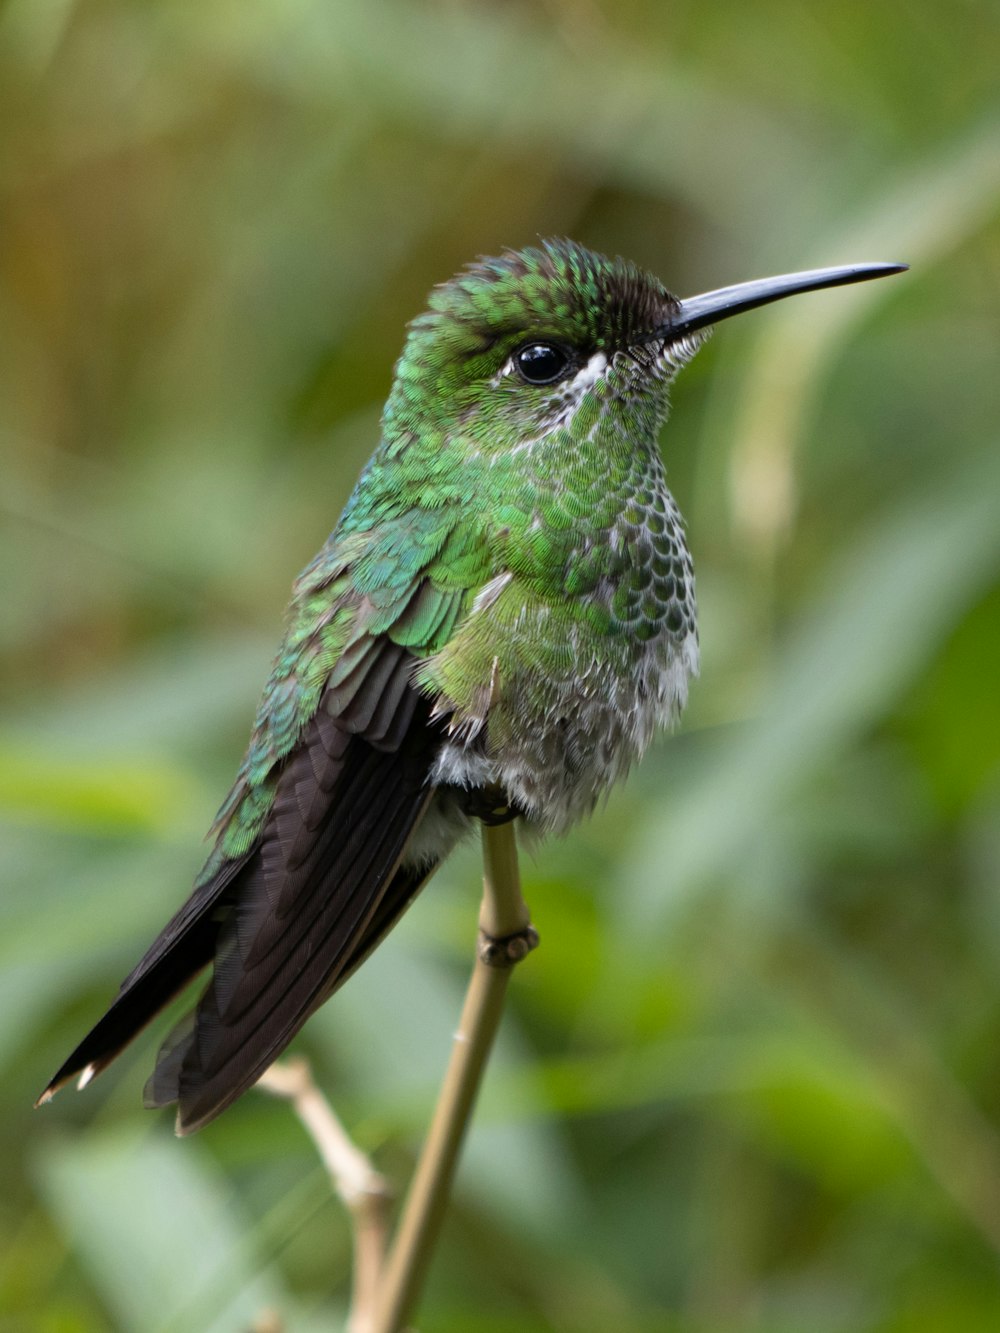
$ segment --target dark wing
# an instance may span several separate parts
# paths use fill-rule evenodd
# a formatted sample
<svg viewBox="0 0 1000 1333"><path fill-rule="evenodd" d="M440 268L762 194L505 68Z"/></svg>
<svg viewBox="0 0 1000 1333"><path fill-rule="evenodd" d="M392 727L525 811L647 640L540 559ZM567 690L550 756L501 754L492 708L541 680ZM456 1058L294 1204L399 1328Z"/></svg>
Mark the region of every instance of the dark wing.
<svg viewBox="0 0 1000 1333"><path fill-rule="evenodd" d="M433 795L427 779L444 725L430 720L431 704L412 686L413 655L387 638L371 639L353 677L327 689L299 741L281 767L269 815L256 841L241 858L224 862L177 913L124 984L111 1008L63 1065L40 1100L78 1073L87 1082L208 962L214 959L213 975L196 1008L167 1039L146 1090L151 1106L178 1102L178 1131L190 1132L212 1119L258 1079L317 1007L398 918L433 868L407 869L400 864L408 840Z"/></svg>

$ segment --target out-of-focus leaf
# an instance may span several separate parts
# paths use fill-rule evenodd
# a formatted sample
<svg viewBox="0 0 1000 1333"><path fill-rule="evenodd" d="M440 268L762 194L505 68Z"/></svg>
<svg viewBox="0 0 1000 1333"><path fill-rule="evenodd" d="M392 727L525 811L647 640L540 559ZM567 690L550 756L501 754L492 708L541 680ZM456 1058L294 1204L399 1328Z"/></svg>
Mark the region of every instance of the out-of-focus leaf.
<svg viewBox="0 0 1000 1333"><path fill-rule="evenodd" d="M172 833L188 811L191 791L185 775L163 762L156 767L148 761L130 768L112 762L98 767L93 763L59 761L59 757L0 746L0 809L9 818L59 829L83 828L96 835L111 832L130 834L140 831L156 834Z"/></svg>
<svg viewBox="0 0 1000 1333"><path fill-rule="evenodd" d="M538 146L537 94L545 89L544 148L565 153L589 171L601 171L614 180L680 194L718 218L736 211L744 220L767 207L769 179L790 171L804 149L787 125L775 125L759 108L734 101L727 91L680 62L649 61L641 49L617 39L613 30L603 31L588 49L569 50L560 35L515 13L473 8L445 12L391 0L377 12L345 3L299 5L294 15L272 0L240 6L238 23L226 7L215 8L208 21L191 30L195 40L215 57L292 96L325 105L359 99L453 138L491 142L497 151L520 151L529 141ZM751 176L737 169L737 163L749 154L758 168ZM697 143L712 141L713 154L700 154ZM396 42L385 44L386 23L396 31ZM683 124L689 127L686 133L668 131Z"/></svg>
<svg viewBox="0 0 1000 1333"><path fill-rule="evenodd" d="M704 439L733 440L731 494L736 522L751 539L770 544L789 521L795 504L793 462L818 385L829 371L843 342L873 308L904 294L895 280L861 285L846 299L819 301L806 319L790 302L769 311L754 344L755 352L742 370L742 393L732 420L725 427L715 414L704 434ZM916 276L1000 213L1000 124L992 113L986 121L934 159L909 168L870 204L868 216L857 210L838 217L824 238L802 261L803 268L834 262L835 255L909 262Z"/></svg>
<svg viewBox="0 0 1000 1333"><path fill-rule="evenodd" d="M247 1224L228 1187L196 1146L173 1144L154 1133L138 1133L134 1125L71 1147L51 1140L36 1154L35 1169L68 1240L84 1255L121 1329L162 1333L193 1329L242 1333L268 1310L289 1318L290 1329L320 1328L319 1324L301 1322L277 1274L260 1263L249 1242Z"/></svg>

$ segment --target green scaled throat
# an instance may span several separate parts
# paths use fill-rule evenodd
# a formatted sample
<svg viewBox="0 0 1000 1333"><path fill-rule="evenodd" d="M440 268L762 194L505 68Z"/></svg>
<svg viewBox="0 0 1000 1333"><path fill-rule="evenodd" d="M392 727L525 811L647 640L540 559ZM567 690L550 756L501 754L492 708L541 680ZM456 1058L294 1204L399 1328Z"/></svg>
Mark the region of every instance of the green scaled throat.
<svg viewBox="0 0 1000 1333"><path fill-rule="evenodd" d="M588 811L643 753L656 729L678 717L699 662L694 577L680 514L666 486L658 442L673 374L694 355L710 323L781 296L895 272L900 266L868 265L766 279L679 302L655 278L622 259L608 260L566 240L479 261L432 293L427 311L412 322L383 415L382 438L326 544L296 582L287 625L237 779L213 826L214 847L192 893L124 982L112 1006L57 1072L40 1101L76 1075L82 1086L109 1064L154 1014L207 965L212 974L195 1007L165 1041L146 1089L147 1105L177 1105L179 1133L209 1122L255 1082L305 1022L377 945L461 836L500 810L531 833L563 832Z"/></svg>

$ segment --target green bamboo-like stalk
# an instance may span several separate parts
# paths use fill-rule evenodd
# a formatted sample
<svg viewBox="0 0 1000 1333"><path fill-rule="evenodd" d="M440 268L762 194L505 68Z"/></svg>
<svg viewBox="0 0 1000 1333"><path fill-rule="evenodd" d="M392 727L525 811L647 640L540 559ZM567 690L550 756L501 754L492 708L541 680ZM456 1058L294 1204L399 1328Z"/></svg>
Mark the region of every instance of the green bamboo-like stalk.
<svg viewBox="0 0 1000 1333"><path fill-rule="evenodd" d="M386 1261L372 1333L398 1333L416 1309L449 1198L462 1142L470 1121L476 1097L499 1024L511 969L538 943L521 891L514 821L483 828L484 890L479 922L479 946L451 1056L427 1138L413 1178L394 1243Z"/></svg>

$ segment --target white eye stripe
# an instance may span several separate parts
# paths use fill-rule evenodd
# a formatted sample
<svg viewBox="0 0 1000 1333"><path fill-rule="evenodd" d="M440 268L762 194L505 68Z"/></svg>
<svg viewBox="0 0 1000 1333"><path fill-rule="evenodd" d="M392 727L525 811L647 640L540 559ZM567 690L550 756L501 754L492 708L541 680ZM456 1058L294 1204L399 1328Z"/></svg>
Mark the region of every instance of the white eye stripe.
<svg viewBox="0 0 1000 1333"><path fill-rule="evenodd" d="M570 383L569 388L575 393L582 393L598 381L608 367L608 357L602 352L595 352L587 362L576 374Z"/></svg>

